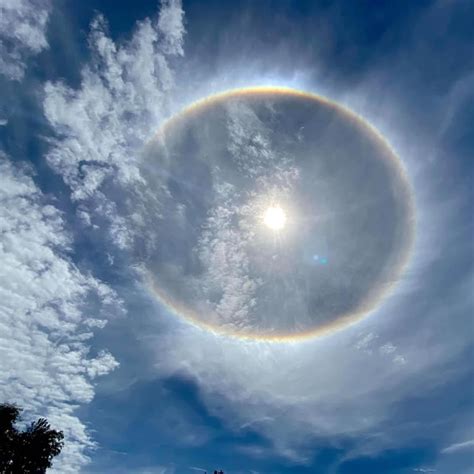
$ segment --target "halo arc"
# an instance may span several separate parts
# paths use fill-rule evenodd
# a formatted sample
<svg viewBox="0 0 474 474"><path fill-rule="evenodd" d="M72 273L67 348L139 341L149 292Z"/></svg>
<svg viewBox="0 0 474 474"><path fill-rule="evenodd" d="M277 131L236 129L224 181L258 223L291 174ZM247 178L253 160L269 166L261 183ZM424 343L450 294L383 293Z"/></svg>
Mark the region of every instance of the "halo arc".
<svg viewBox="0 0 474 474"><path fill-rule="evenodd" d="M192 103L165 121L152 138L149 144L163 135L182 119L191 117L195 113L220 102L228 99L241 97L285 95L317 102L339 113L366 134L384 150L383 156L387 158L393 172L397 174L404 186L408 209L407 242L401 253L398 264L391 274L397 277L389 283L382 286L375 296L362 303L354 312L341 316L334 320L312 329L304 332L287 334L276 333L272 334L244 333L231 332L224 327L215 326L204 322L189 308L172 298L162 289L156 283L151 273L146 271L146 283L151 292L170 313L198 328L204 329L216 335L227 336L238 339L271 342L290 342L301 341L330 335L364 319L377 310L380 306L393 291L409 263L413 250L416 231L416 218L414 194L405 168L402 161L385 138L374 126L352 110L325 97L309 92L285 87L263 86L233 89L211 95Z"/></svg>

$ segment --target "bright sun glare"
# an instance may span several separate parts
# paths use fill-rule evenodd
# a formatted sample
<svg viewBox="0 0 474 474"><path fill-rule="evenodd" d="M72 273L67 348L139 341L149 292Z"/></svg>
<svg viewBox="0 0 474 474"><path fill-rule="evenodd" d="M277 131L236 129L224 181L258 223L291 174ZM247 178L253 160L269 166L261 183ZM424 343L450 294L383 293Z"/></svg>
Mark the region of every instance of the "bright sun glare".
<svg viewBox="0 0 474 474"><path fill-rule="evenodd" d="M275 231L281 230L285 226L286 220L286 215L282 208L278 206L273 206L268 208L265 212L263 219L265 225L271 229Z"/></svg>

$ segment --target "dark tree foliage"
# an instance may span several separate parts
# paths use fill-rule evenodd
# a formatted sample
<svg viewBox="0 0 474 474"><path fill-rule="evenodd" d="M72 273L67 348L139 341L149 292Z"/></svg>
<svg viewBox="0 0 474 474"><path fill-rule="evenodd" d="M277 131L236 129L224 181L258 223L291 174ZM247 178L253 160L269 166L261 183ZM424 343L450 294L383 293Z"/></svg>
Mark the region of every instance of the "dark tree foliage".
<svg viewBox="0 0 474 474"><path fill-rule="evenodd" d="M40 474L45 473L47 468L51 467L53 458L59 454L63 446L63 433L52 429L46 419L42 418L32 423L23 431L18 430L14 424L20 419L21 409L13 405L5 404L0 404L0 474Z"/></svg>

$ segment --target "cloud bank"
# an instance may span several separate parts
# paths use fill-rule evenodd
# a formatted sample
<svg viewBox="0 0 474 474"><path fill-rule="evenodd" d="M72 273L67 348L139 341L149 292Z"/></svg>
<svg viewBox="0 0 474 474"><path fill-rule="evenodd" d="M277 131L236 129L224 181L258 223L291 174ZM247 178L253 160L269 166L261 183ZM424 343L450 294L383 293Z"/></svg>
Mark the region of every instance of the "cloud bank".
<svg viewBox="0 0 474 474"><path fill-rule="evenodd" d="M121 310L119 299L111 289L89 274L81 271L71 259L71 238L66 231L61 213L45 199L26 170L14 165L2 153L0 160L0 258L2 262L0 273L0 398L26 408L28 416L46 416L55 428L64 430L66 442L63 452L55 465L59 472L76 472L87 459L85 452L93 443L85 427L74 414L77 404L90 402L94 395L93 381L97 377L108 373L118 365L115 359L106 350L95 354L90 353L88 343L95 330L103 328L107 322L107 318Z"/></svg>

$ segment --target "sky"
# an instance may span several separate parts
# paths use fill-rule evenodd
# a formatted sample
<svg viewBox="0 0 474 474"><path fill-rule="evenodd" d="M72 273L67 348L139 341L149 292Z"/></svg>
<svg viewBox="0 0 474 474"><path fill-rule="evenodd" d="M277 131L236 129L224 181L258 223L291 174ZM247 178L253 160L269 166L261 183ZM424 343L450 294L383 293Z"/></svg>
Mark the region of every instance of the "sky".
<svg viewBox="0 0 474 474"><path fill-rule="evenodd" d="M261 0L257 1L0 0L0 401L24 406L25 421L42 415L65 434L65 447L50 471L60 473L175 474L223 470L226 474L331 473L416 473L469 474L474 473L473 172L474 73L473 2L460 0L378 2ZM262 225L261 212L278 203L287 213L287 227L276 233Z"/></svg>

